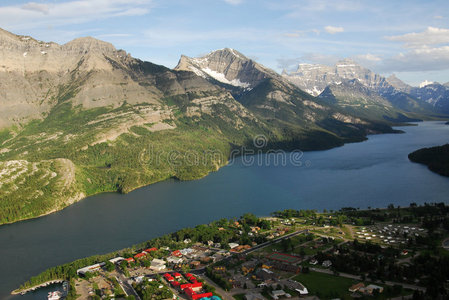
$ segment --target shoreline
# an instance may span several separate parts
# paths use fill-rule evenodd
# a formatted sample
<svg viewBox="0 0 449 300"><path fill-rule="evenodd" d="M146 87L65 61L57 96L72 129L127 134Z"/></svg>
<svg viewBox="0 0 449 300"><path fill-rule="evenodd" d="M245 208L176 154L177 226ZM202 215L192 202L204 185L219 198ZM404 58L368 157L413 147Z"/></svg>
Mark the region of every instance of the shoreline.
<svg viewBox="0 0 449 300"><path fill-rule="evenodd" d="M125 193L121 193L116 190L104 191L87 195L82 192L78 194L84 196L59 209L55 208L49 211L33 217L25 218L10 222L4 223L0 223L0 228L5 225L11 225L20 222L22 222L40 218L63 210L69 207L74 204L84 200L92 196L108 193L127 194L132 192L138 189L146 187L152 185L156 183L163 182L172 179L180 181L193 181L202 179L206 177L213 172L217 172L223 167L229 165L232 159L234 159L240 156L240 154L235 157L229 158L223 165L219 166L214 170L212 170L201 176L197 178L187 179L180 179L176 177L171 176L163 179L148 183L137 186L129 191ZM393 132L373 133L367 134L365 139L357 141L347 141L340 145L336 145L325 149L307 150L302 152L327 151L333 149L342 147L348 144L359 143L366 142L371 135L394 134L404 134L405 132L401 130L395 130L394 127L398 127L419 126L419 124L411 123L403 123L405 124L390 126L394 130ZM289 152L291 151L284 150L283 151ZM253 155L260 155L257 153Z"/></svg>
<svg viewBox="0 0 449 300"><path fill-rule="evenodd" d="M50 285L61 283L62 283L66 280L60 279L54 279L34 286L23 290L16 289L11 292L11 295L22 295L36 290L41 288L46 287Z"/></svg>

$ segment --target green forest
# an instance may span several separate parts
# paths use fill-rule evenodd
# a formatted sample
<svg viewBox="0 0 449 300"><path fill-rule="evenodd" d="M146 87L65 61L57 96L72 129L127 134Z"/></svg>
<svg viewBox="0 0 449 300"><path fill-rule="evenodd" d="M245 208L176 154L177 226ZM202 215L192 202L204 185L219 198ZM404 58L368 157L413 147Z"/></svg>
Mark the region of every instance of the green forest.
<svg viewBox="0 0 449 300"><path fill-rule="evenodd" d="M420 149L409 154L408 157L411 161L422 164L427 165L430 170L443 176L449 176L449 144L444 144L446 145Z"/></svg>

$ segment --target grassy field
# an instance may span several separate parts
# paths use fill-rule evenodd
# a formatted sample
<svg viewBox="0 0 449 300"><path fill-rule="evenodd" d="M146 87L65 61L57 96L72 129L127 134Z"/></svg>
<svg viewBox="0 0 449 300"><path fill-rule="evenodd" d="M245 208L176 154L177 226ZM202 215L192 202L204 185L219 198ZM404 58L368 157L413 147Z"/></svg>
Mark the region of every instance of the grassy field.
<svg viewBox="0 0 449 300"><path fill-rule="evenodd" d="M310 294L316 295L321 298L324 299L342 298L343 299L352 299L348 290L350 286L357 282L351 279L336 276L315 272L311 272L307 274L299 274L293 279L302 283L308 290Z"/></svg>

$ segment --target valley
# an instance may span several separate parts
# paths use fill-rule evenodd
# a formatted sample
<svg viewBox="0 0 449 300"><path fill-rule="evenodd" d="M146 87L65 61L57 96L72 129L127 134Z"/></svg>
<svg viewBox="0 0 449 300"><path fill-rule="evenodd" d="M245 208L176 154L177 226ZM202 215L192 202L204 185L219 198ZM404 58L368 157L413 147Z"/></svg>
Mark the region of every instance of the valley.
<svg viewBox="0 0 449 300"><path fill-rule="evenodd" d="M348 111L306 93L275 72L229 48L214 51L203 58L190 58L182 56L177 67L172 70L165 67L136 59L108 43L88 37L76 39L63 45L39 41L27 36L20 36L0 30L0 43L4 65L0 75L4 77L3 88L0 143L0 161L7 165L22 161L36 170L24 172L9 171L2 174L0 225L36 217L59 210L87 196L105 192L126 193L143 186L171 178L189 180L201 178L225 165L233 152L241 147L256 148L253 142L254 137L262 135L266 140L265 150L273 149L311 151L341 146L345 143L365 141L368 134L400 132L391 128L394 123L383 118L388 115L393 120L398 114L388 113L382 108L375 119L356 111ZM40 174L46 172L50 160L63 161L72 166L69 186L63 185L65 175L52 169L55 175L48 184ZM188 161L189 154L202 163ZM34 188L43 181L43 189ZM414 120L400 113L406 121Z"/></svg>

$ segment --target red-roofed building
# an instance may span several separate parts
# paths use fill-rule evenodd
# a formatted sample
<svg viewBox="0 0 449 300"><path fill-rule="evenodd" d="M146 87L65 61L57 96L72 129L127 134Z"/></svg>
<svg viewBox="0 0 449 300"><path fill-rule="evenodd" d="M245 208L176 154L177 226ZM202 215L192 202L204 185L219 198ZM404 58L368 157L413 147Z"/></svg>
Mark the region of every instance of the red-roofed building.
<svg viewBox="0 0 449 300"><path fill-rule="evenodd" d="M187 289L187 288L191 289L196 292L200 290L202 287L202 283L200 282L196 282L198 283L193 283L183 284L180 286L181 290Z"/></svg>
<svg viewBox="0 0 449 300"><path fill-rule="evenodd" d="M184 276L192 283L197 283L197 280L195 276L190 273L188 273Z"/></svg>
<svg viewBox="0 0 449 300"><path fill-rule="evenodd" d="M143 253L139 253L135 255L134 256L135 259L139 259L144 257L148 254L141 252Z"/></svg>
<svg viewBox="0 0 449 300"><path fill-rule="evenodd" d="M175 287L179 286L181 284L177 281L172 281L171 284Z"/></svg>
<svg viewBox="0 0 449 300"><path fill-rule="evenodd" d="M176 278L181 278L182 276L180 273L176 272L172 275Z"/></svg>
<svg viewBox="0 0 449 300"><path fill-rule="evenodd" d="M159 250L155 247L152 248L150 248L143 250L144 252L148 253Z"/></svg>
<svg viewBox="0 0 449 300"><path fill-rule="evenodd" d="M182 253L178 250L176 250L171 253L172 256L181 257L182 255Z"/></svg>
<svg viewBox="0 0 449 300"><path fill-rule="evenodd" d="M136 261L134 259L134 258L130 257L131 258L124 259L129 263Z"/></svg>
<svg viewBox="0 0 449 300"><path fill-rule="evenodd" d="M163 275L167 281L172 281L175 279L168 273L167 273Z"/></svg>
<svg viewBox="0 0 449 300"><path fill-rule="evenodd" d="M192 299L193 297L193 300L195 300L205 298L209 298L213 296L213 293L209 292L210 293L197 294L193 295Z"/></svg>

